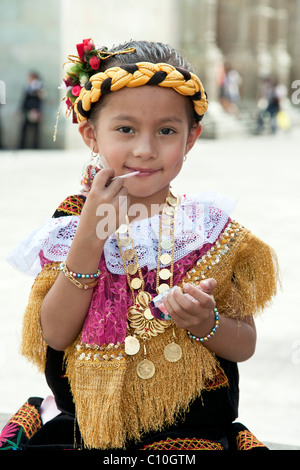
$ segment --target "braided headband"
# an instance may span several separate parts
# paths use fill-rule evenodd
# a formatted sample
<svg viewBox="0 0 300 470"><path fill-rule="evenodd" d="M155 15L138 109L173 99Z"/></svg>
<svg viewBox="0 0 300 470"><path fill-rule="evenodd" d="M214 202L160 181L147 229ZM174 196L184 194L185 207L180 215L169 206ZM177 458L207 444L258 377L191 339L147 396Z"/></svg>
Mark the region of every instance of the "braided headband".
<svg viewBox="0 0 300 470"><path fill-rule="evenodd" d="M78 56L69 55L64 67L66 74L60 89L66 92L62 99L67 105L66 117L73 115L73 122L80 122L89 118L92 104L97 102L102 96L125 87L135 87L143 85L157 85L168 88L172 88L180 94L189 97L193 104L196 121L207 111L208 104L207 97L202 84L197 76L182 68L172 66L165 63L154 64L149 62L143 62L108 68L103 72L99 72L102 62L114 56L136 52L134 46L121 50L111 52L105 47L97 48L91 38L89 38L76 45ZM56 140L59 119L61 110L60 105L57 115L53 140Z"/></svg>
<svg viewBox="0 0 300 470"><path fill-rule="evenodd" d="M146 85L158 85L162 87L174 89L179 94L189 97L192 101L196 115L200 117L207 111L208 105L207 97L202 84L198 77L184 69L172 66L165 63L154 64L149 62L139 62L141 63L123 65L122 67L113 67L108 69L104 72L97 73L91 76L82 89L74 104L74 108L78 123L88 119L91 110L92 104L98 102L101 97L111 92L119 90L125 87L131 88Z"/></svg>

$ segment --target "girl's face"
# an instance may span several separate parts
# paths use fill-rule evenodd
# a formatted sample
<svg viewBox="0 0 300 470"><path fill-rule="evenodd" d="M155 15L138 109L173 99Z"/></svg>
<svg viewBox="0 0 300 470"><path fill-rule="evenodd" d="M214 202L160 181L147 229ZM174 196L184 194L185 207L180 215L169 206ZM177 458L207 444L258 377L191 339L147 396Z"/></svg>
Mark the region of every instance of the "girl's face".
<svg viewBox="0 0 300 470"><path fill-rule="evenodd" d="M83 138L92 150L104 156L110 167L114 169L117 176L139 170L140 174L127 179L125 183L129 194L133 199L148 198L159 193L164 193L168 191L170 182L176 177L181 168L184 156L193 146L201 131L201 126L190 128L190 112L188 99L171 89L162 88L158 86L143 86L136 88L124 88L105 97L103 105L98 112L95 124L87 122L79 128Z"/></svg>

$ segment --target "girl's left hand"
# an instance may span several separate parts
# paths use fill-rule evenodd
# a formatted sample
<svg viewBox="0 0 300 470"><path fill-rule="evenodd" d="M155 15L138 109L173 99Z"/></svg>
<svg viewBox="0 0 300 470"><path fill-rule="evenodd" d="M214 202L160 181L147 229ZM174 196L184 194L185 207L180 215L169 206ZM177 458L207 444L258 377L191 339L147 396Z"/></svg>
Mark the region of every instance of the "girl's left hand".
<svg viewBox="0 0 300 470"><path fill-rule="evenodd" d="M190 284L184 284L183 287L184 293L178 286L171 292L169 294L164 301L164 305L168 313L172 318L178 327L189 331L197 336L205 336L211 329L214 325L215 321L215 316L213 310L215 307L215 301L213 295L214 289L216 288L217 282L212 278L200 282L200 286L194 286Z"/></svg>

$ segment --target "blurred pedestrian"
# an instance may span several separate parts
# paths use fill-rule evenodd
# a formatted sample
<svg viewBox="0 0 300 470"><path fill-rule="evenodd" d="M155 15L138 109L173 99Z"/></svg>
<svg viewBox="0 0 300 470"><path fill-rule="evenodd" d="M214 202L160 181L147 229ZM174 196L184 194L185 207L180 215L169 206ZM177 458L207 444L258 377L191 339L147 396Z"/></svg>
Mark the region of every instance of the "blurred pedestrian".
<svg viewBox="0 0 300 470"><path fill-rule="evenodd" d="M240 87L242 82L242 79L238 71L234 69L229 65L225 65L224 71L222 79L220 85L220 101L222 106L225 111L236 116L240 116L239 115Z"/></svg>
<svg viewBox="0 0 300 470"><path fill-rule="evenodd" d="M26 87L22 101L21 107L22 119L20 136L19 149L30 148L38 149L40 145L40 126L42 118L42 103L44 96L42 81L37 73L31 72L28 76L28 83Z"/></svg>
<svg viewBox="0 0 300 470"><path fill-rule="evenodd" d="M271 133L275 134L277 130L277 116L280 110L280 88L277 82L269 77L267 77L262 80L262 83L260 93L260 97L258 101L258 108L259 110L257 120L257 126L256 130L258 134L262 133L264 129L267 121L268 122Z"/></svg>

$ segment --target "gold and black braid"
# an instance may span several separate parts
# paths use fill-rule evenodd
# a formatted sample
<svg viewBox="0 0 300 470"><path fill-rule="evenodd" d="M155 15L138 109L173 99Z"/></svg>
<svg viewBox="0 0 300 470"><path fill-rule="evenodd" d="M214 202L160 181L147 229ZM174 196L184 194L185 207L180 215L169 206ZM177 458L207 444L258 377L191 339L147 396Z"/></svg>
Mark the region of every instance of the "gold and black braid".
<svg viewBox="0 0 300 470"><path fill-rule="evenodd" d="M119 90L125 87L132 88L144 85L155 85L167 88L171 88L181 95L189 97L193 104L194 112L196 121L200 121L203 115L207 110L208 106L208 102L206 93L200 80L196 75L184 69L164 63L160 63L156 64L148 62L141 62L134 64L128 64L121 67L112 67L103 72L94 74L82 89L80 94L75 103L74 109L79 123L89 118L93 104L99 101L101 97L111 92Z"/></svg>

